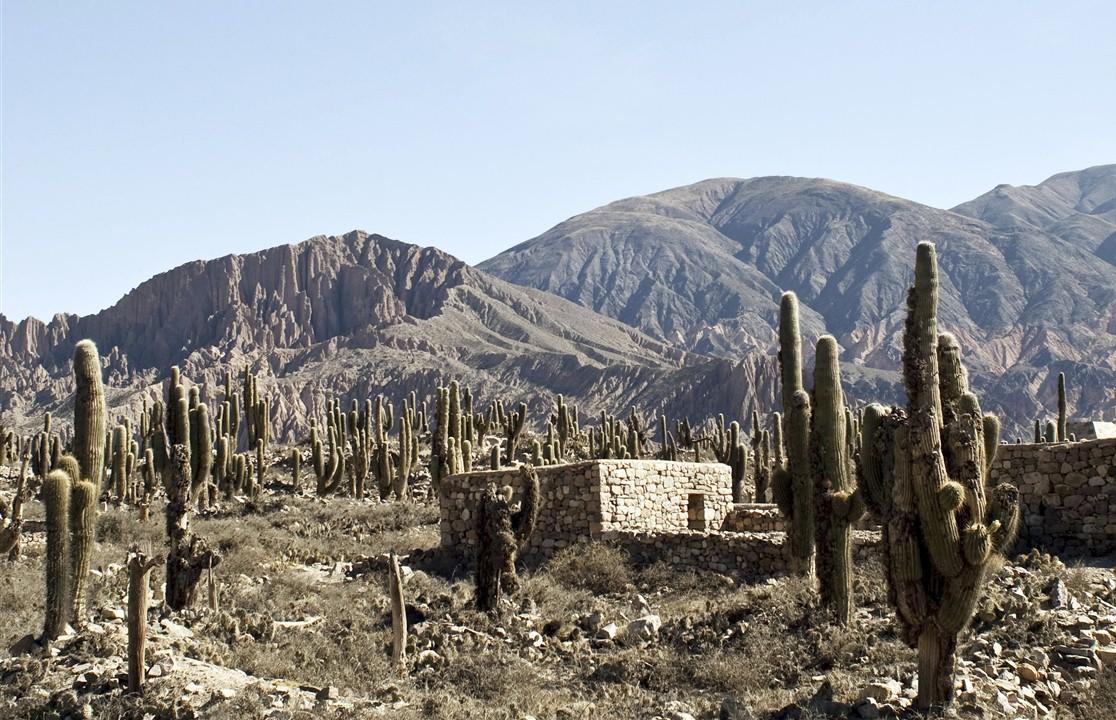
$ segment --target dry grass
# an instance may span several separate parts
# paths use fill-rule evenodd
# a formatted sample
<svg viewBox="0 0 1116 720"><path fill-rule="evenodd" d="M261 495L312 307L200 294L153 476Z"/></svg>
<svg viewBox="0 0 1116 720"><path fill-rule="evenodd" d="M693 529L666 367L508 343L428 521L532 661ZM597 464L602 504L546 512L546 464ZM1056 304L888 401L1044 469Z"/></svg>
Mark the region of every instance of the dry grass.
<svg viewBox="0 0 1116 720"><path fill-rule="evenodd" d="M629 557L621 550L610 545L601 543L592 543L570 546L561 550L547 563L546 571L556 582L569 589L586 591L596 595L618 595L629 591L633 588L632 573Z"/></svg>
<svg viewBox="0 0 1116 720"><path fill-rule="evenodd" d="M376 560L367 573L345 578L325 578L334 563L438 545L437 512L433 506L268 495L259 505L235 505L214 515L194 519L194 529L225 556L217 571L221 612L198 611L179 618L195 630L197 657L262 677L279 678L314 687L333 685L346 695L408 702L389 716L403 718L541 718L636 717L665 716L668 703L683 700L697 717L716 717L723 697L733 695L756 718L768 717L790 703L804 701L827 679L839 700L851 701L866 683L884 677L909 678L916 656L897 639L877 562L858 565L856 587L857 614L850 628L834 628L817 606L812 584L800 578L741 585L717 574L682 571L662 562L634 569L625 553L610 545L590 544L566 549L541 568L522 574L520 593L499 613L490 617L473 611L471 578L416 571L405 590L413 624L425 621L441 633L450 625L470 628L460 641L418 632L413 657L431 641L443 660L435 667L414 666L402 675L389 666L389 603ZM162 553L163 522L156 506L149 522L139 523L133 510L110 508L100 514L91 595L95 605L121 606L124 598L124 574L111 566L123 563L130 544ZM0 636L7 644L38 629L42 619L42 535L28 537L23 558L0 575L0 607L6 608ZM594 610L621 627L634 616L633 600L639 592L663 620L660 640L650 647L596 646L576 632L580 619ZM95 707L99 717L186 717L158 699L114 698ZM1034 607L1011 608L1021 619L1008 628L997 620L980 629L1037 644L1051 632ZM206 711L205 718L261 718L269 700L250 691ZM1114 720L1116 682L1107 674L1088 708L1080 708L1075 716ZM17 717L53 717L69 711L63 700L37 705ZM321 621L305 629L278 628L272 621L302 619L320 615ZM537 650L522 641L528 630L551 630ZM1072 569L1061 576L1073 591L1089 577ZM338 708L313 717L360 717ZM1035 572L1036 596L1048 575ZM26 673L18 681L33 687L36 676ZM158 568L152 585L163 581Z"/></svg>

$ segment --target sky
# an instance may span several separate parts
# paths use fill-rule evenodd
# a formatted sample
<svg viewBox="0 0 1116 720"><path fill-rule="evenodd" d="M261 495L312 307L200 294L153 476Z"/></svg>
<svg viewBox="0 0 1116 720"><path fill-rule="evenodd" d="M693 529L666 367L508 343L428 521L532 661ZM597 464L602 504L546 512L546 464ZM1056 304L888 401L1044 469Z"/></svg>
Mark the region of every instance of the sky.
<svg viewBox="0 0 1116 720"><path fill-rule="evenodd" d="M617 199L723 176L799 175L850 182L939 207L951 207L1001 184L1035 184L1055 173L1116 161L1116 2L1100 2L626 2L71 2L0 0L0 313L11 319L99 311L154 274L188 262L360 229L443 250L477 263L576 214Z"/></svg>

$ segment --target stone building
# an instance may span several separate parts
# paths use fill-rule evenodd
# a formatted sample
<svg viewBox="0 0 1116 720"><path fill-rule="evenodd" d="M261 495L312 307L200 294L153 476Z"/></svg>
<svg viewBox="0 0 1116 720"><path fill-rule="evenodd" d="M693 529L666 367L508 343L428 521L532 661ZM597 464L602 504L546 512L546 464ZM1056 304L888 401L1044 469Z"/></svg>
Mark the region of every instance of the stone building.
<svg viewBox="0 0 1116 720"><path fill-rule="evenodd" d="M694 463L653 460L596 460L569 464L539 467L540 505L537 527L521 557L531 564L543 560L565 547L595 540L605 541L624 549L637 563L666 562L677 567L718 572L746 579L766 578L787 572L790 565L783 522L774 504L732 504L730 467L716 463ZM519 470L511 468L455 475L443 479L439 498L442 547L460 552L467 562L476 539L474 511L487 482L514 487L519 502ZM867 545L877 536L857 538L860 545Z"/></svg>
<svg viewBox="0 0 1116 720"><path fill-rule="evenodd" d="M733 507L729 466L715 463L691 463L654 460L595 460L568 464L539 467L540 499L539 521L526 554L550 555L559 548L575 543L604 538L618 532L673 532L718 530ZM519 474L516 468L454 475L444 479L440 499L442 545L462 548L471 546L476 536L473 512L483 489L489 482L513 487L519 497Z"/></svg>

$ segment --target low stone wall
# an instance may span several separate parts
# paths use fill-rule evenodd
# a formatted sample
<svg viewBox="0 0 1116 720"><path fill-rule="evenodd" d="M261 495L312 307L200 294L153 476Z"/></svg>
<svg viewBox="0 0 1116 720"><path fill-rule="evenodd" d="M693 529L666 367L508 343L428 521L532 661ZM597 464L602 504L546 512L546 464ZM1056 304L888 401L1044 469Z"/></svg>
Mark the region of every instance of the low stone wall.
<svg viewBox="0 0 1116 720"><path fill-rule="evenodd" d="M1116 551L1116 438L1069 443L1009 444L1001 445L991 471L992 483L1009 481L1020 489L1022 518L1020 540L1022 545L1064 554L1099 555Z"/></svg>
<svg viewBox="0 0 1116 720"><path fill-rule="evenodd" d="M603 538L625 551L636 566L663 562L675 567L700 571L715 572L746 580L756 580L786 574L789 569L789 554L786 550L786 533L754 533L683 531L670 533L622 532L607 533Z"/></svg>
<svg viewBox="0 0 1116 720"><path fill-rule="evenodd" d="M688 531L668 533L628 532L619 531L604 534L603 539L625 551L636 566L644 566L662 561L674 567L703 572L717 572L744 581L754 581L787 574L791 566L785 532L760 532ZM879 553L880 533L875 531L857 531L853 533L854 563L863 563L869 556Z"/></svg>
<svg viewBox="0 0 1116 720"><path fill-rule="evenodd" d="M786 532L786 520L775 504L767 503L737 503L725 517L721 527L721 531L734 532Z"/></svg>
<svg viewBox="0 0 1116 720"><path fill-rule="evenodd" d="M619 530L652 532L718 529L732 506L730 469L722 464L671 462L656 460L596 460L569 464L538 467L540 494L539 521L530 541L522 554L527 558L548 557L561 548L600 537L602 533ZM476 540L474 513L482 491L489 482L514 487L519 502L519 469L510 468L453 475L443 479L439 495L441 546L469 552Z"/></svg>

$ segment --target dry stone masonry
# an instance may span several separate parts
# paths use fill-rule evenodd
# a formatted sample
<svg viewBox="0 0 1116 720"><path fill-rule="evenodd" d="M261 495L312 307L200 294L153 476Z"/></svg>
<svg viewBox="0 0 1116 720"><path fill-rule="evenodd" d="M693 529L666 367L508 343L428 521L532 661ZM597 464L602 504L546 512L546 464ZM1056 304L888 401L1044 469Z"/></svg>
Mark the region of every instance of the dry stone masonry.
<svg viewBox="0 0 1116 720"><path fill-rule="evenodd" d="M1000 446L992 472L993 482L1008 481L1020 488L1022 505L1021 543L1056 553L1095 555L1116 551L1116 439L1102 439L1068 443L1010 444Z"/></svg>
<svg viewBox="0 0 1116 720"><path fill-rule="evenodd" d="M731 479L728 466L714 463L688 463L653 460L597 460L570 464L539 467L540 509L536 530L525 552L526 557L548 557L562 547L605 537L614 532L672 532L694 530L718 529L732 506ZM468 552L475 541L475 519L472 514L482 491L488 482L518 488L518 472L515 468L453 475L444 479L440 494L441 544Z"/></svg>
<svg viewBox="0 0 1116 720"><path fill-rule="evenodd" d="M679 567L717 572L749 580L783 574L790 569L782 518L773 504L732 504L730 468L724 464L672 462L656 460L596 460L570 464L538 467L540 504L537 527L522 556L532 562L546 559L565 546L596 540L611 542L627 551L637 565L661 561ZM519 489L518 470L513 468L453 475L444 479L440 497L441 545L470 556L476 539L474 509L487 482ZM878 533L857 533L856 545L867 547L878 541Z"/></svg>

